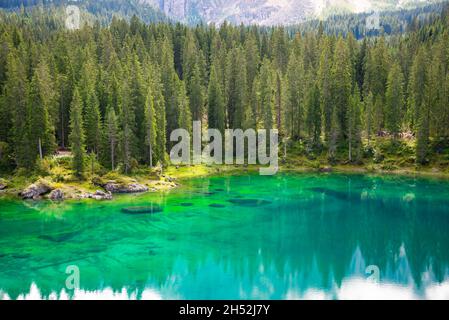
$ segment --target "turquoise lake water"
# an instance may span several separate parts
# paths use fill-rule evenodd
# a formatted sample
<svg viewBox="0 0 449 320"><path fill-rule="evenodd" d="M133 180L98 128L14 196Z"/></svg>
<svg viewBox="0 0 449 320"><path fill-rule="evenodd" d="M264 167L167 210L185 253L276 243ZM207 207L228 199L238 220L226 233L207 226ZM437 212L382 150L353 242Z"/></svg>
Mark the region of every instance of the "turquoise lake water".
<svg viewBox="0 0 449 320"><path fill-rule="evenodd" d="M334 174L281 174L271 177L253 175L201 178L183 182L183 187L166 193L119 196L112 202L25 202L0 199L0 298L79 298L196 299L369 299L373 298L414 299L449 299L449 182L423 179ZM124 207L157 205L163 208L162 212L152 214L125 214ZM66 286L68 266L79 270L79 288L74 290Z"/></svg>

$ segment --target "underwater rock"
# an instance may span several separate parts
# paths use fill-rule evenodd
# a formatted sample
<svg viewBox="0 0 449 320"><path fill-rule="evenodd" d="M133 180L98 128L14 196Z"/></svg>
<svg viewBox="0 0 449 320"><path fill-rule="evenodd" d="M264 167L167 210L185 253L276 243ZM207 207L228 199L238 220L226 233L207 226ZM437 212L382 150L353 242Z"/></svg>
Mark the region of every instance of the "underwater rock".
<svg viewBox="0 0 449 320"><path fill-rule="evenodd" d="M226 206L222 204L210 204L209 207L216 208L225 208Z"/></svg>
<svg viewBox="0 0 449 320"><path fill-rule="evenodd" d="M319 169L319 172L324 173L331 173L333 171L332 167L323 167Z"/></svg>
<svg viewBox="0 0 449 320"><path fill-rule="evenodd" d="M356 201L361 199L360 193L355 193L357 194L350 195L347 193L330 189L324 188L310 188L309 190L317 193L321 193L326 195L327 196L333 197L340 200L352 200Z"/></svg>
<svg viewBox="0 0 449 320"><path fill-rule="evenodd" d="M266 205L271 204L271 201L266 200L254 199L241 199L236 198L228 200L231 203L235 205L247 207L255 207L262 206Z"/></svg>
<svg viewBox="0 0 449 320"><path fill-rule="evenodd" d="M60 189L56 189L52 191L51 191L49 195L49 199L55 201L59 201L64 200L64 192Z"/></svg>
<svg viewBox="0 0 449 320"><path fill-rule="evenodd" d="M104 189L109 192L112 193L140 193L149 191L148 187L137 183L123 184L118 183L114 182L109 182L104 185Z"/></svg>
<svg viewBox="0 0 449 320"><path fill-rule="evenodd" d="M41 195L43 195L51 191L52 187L44 181L40 180L33 184L28 187L20 193L23 199L39 199Z"/></svg>
<svg viewBox="0 0 449 320"><path fill-rule="evenodd" d="M181 203L180 206L185 207L191 207L195 205L192 203Z"/></svg>
<svg viewBox="0 0 449 320"><path fill-rule="evenodd" d="M50 235L42 235L38 237L40 239L58 243L66 241L71 239L80 233L77 231L73 232L69 232L56 234Z"/></svg>
<svg viewBox="0 0 449 320"><path fill-rule="evenodd" d="M217 192L213 192L213 191L211 192L197 192L197 194L205 196L212 196L216 194L217 194Z"/></svg>
<svg viewBox="0 0 449 320"><path fill-rule="evenodd" d="M123 208L120 210L124 213L129 214L151 214L158 213L163 211L163 209L161 206L157 205L152 205L151 206L147 206L129 207Z"/></svg>

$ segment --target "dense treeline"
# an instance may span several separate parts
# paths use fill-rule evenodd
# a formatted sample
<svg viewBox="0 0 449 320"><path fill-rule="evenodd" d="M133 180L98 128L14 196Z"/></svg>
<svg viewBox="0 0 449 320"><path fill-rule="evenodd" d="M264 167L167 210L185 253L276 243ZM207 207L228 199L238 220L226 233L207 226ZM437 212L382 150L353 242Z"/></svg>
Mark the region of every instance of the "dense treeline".
<svg viewBox="0 0 449 320"><path fill-rule="evenodd" d="M55 15L64 10L69 5L75 5L80 8L84 15L84 19L94 20L98 21L101 25L105 25L109 24L114 16L129 20L134 15L146 23L163 22L169 22L170 20L164 13L138 0L2 0L0 3L0 8L18 12L20 11L34 9L38 12L43 10Z"/></svg>
<svg viewBox="0 0 449 320"><path fill-rule="evenodd" d="M0 26L0 161L3 169L23 168L32 170L46 155L52 155L57 148L70 148L74 155L74 169L79 176L83 173L86 154L96 158L104 167L129 172L139 164L166 164L171 130L181 127L191 130L192 120L203 120L203 128L278 128L282 137L290 143L301 142L309 153L326 153L331 162L342 161L359 162L372 155L371 144L379 136L389 136L393 145L404 136L416 136L416 162L425 164L429 153L437 151L449 141L449 40L448 17L446 9L438 20L413 32L397 37L381 37L359 41L350 33L345 37L316 32L290 34L283 27L265 28L223 25L219 28L200 26L192 28L177 24L145 24L135 17L128 22L114 18L108 28L96 24L71 32L60 27L56 18L46 16L36 22L26 14L3 16Z"/></svg>
<svg viewBox="0 0 449 320"><path fill-rule="evenodd" d="M374 13L372 12L368 13L350 14L331 14L325 21L317 20L313 20L304 22L297 26L293 26L288 28L292 32L298 31L303 33L315 31L321 29L327 34L341 34L346 35L351 32L357 39L361 39L367 36L370 37L383 35L389 35L402 34L409 31L415 31L439 18L441 12L446 4L443 2L420 6L413 9L404 9L400 10L379 12L379 29L366 30L366 19Z"/></svg>

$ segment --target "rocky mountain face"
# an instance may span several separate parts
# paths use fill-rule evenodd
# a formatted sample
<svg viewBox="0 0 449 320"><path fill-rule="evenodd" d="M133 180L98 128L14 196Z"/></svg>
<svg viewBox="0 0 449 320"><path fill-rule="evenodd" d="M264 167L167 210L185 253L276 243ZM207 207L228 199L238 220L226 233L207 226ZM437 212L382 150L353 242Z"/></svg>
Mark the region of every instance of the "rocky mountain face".
<svg viewBox="0 0 449 320"><path fill-rule="evenodd" d="M225 20L231 23L238 24L255 24L262 25L295 24L310 18L323 17L333 14L347 12L356 13L377 10L389 10L405 8L410 8L417 5L438 2L438 0L140 0L162 11L168 16L178 21L187 22L203 21L207 23L221 24Z"/></svg>

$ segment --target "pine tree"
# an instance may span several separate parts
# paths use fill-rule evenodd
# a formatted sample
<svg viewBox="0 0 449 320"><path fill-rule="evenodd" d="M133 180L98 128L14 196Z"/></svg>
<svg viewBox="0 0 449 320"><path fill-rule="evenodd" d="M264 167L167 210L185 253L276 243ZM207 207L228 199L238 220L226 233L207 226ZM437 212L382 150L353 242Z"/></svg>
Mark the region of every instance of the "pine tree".
<svg viewBox="0 0 449 320"><path fill-rule="evenodd" d="M152 86L153 92L153 103L155 114L156 128L157 128L156 132L155 153L154 151L155 158L155 162L157 161L164 165L166 164L166 143L167 145L166 136L166 119L165 102L162 85L160 79L160 71L157 67L153 69L152 79L153 78Z"/></svg>
<svg viewBox="0 0 449 320"><path fill-rule="evenodd" d="M147 148L147 158L149 162L150 167L153 167L153 156L156 143L156 118L154 106L154 99L153 92L151 86L149 86L148 92L146 100L145 111L145 145Z"/></svg>
<svg viewBox="0 0 449 320"><path fill-rule="evenodd" d="M302 60L297 57L294 51L292 50L287 68L286 80L287 84L286 95L286 118L285 120L289 135L294 139L299 139L301 135L304 111L302 98L303 94L302 90L303 86L302 80L303 68Z"/></svg>
<svg viewBox="0 0 449 320"><path fill-rule="evenodd" d="M122 87L122 93L120 99L120 108L119 119L120 135L119 144L120 142L121 159L123 163L125 175L129 173L131 169L132 159L135 142L135 136L134 132L135 128L135 119L134 114L132 108L130 96L130 90L128 85L125 81Z"/></svg>
<svg viewBox="0 0 449 320"><path fill-rule="evenodd" d="M334 106L333 104L332 85L332 57L331 46L330 42L327 38L323 42L319 64L318 75L320 95L320 102L323 115L325 141L329 144L331 137L332 118Z"/></svg>
<svg viewBox="0 0 449 320"><path fill-rule="evenodd" d="M380 134L382 130L384 127L384 104L383 99L381 95L377 95L375 99L374 109L373 114L374 112L373 121L373 125L376 134Z"/></svg>
<svg viewBox="0 0 449 320"><path fill-rule="evenodd" d="M342 37L337 41L334 57L334 64L332 70L332 98L340 130L340 135L337 139L341 138L347 134L346 121L346 113L349 102L349 98L351 94L352 81L351 78L351 67L349 63L349 53L345 42Z"/></svg>
<svg viewBox="0 0 449 320"><path fill-rule="evenodd" d="M426 164L427 161L430 129L429 126L429 119L428 108L430 107L425 105L424 101L420 109L418 123L417 128L416 153L416 159L417 163L422 164Z"/></svg>
<svg viewBox="0 0 449 320"><path fill-rule="evenodd" d="M101 138L100 121L101 119L99 107L99 103L95 88L96 80L96 67L89 50L86 50L87 60L83 65L81 72L81 77L79 85L79 89L83 105L83 112L85 139L87 150L90 152L98 153Z"/></svg>
<svg viewBox="0 0 449 320"><path fill-rule="evenodd" d="M146 134L145 111L146 99L147 94L146 89L147 85L143 79L142 68L136 53L133 53L131 61L129 61L130 77L129 83L130 89L130 107L135 119L135 126L134 126L136 142L137 142L139 146L144 146L146 142L145 140ZM140 159L143 158L145 153L141 147L142 150L137 150L136 157Z"/></svg>
<svg viewBox="0 0 449 320"><path fill-rule="evenodd" d="M7 79L4 88L4 104L10 107L12 127L11 141L14 151L16 165L20 168L32 169L35 164L35 157L36 153L33 151L35 146L31 144L29 126L30 121L28 104L28 88L27 77L25 67L20 61L19 53L12 51L9 55L7 61Z"/></svg>
<svg viewBox="0 0 449 320"><path fill-rule="evenodd" d="M187 130L190 134L192 131L192 116L190 111L189 102L184 82L179 80L178 83L178 88L177 92L178 92L177 102L179 109L178 127Z"/></svg>
<svg viewBox="0 0 449 320"><path fill-rule="evenodd" d="M371 144L371 139L373 134L374 122L373 112L374 108L374 98L372 92L369 92L368 96L366 97L364 102L363 104L364 108L363 117L363 123L367 138L369 147Z"/></svg>
<svg viewBox="0 0 449 320"><path fill-rule="evenodd" d="M409 107L408 118L412 128L418 125L418 119L420 118L419 111L422 105L424 97L424 90L426 82L426 77L427 59L425 55L425 52L421 47L418 51L414 58L410 76L409 87L408 86L409 96Z"/></svg>
<svg viewBox="0 0 449 320"><path fill-rule="evenodd" d="M321 119L320 98L320 94L317 82L311 88L308 93L307 100L307 110L306 123L307 125L309 138L314 146L316 146L320 143L321 129Z"/></svg>
<svg viewBox="0 0 449 320"><path fill-rule="evenodd" d="M361 139L361 104L358 86L354 93L350 96L349 106L347 114L348 142L348 159L350 162L355 161L359 161L361 157L362 142Z"/></svg>
<svg viewBox="0 0 449 320"><path fill-rule="evenodd" d="M117 116L113 107L110 107L106 114L106 123L105 125L110 157L111 169L115 171L116 158L116 154L117 154L116 150L118 139L118 121Z"/></svg>
<svg viewBox="0 0 449 320"><path fill-rule="evenodd" d="M274 77L272 69L271 63L268 59L264 59L261 69L260 74L260 96L261 110L264 129L272 129L274 122L275 98Z"/></svg>
<svg viewBox="0 0 449 320"><path fill-rule="evenodd" d="M386 94L385 113L385 123L386 127L392 135L394 139L396 139L400 130L401 126L401 120L403 115L404 109L404 96L403 92L404 82L403 75L399 65L395 63L391 68L388 78Z"/></svg>
<svg viewBox="0 0 449 320"><path fill-rule="evenodd" d="M247 38L245 42L246 67L248 91L252 89L254 80L258 74L260 63L260 56L259 49L257 45L256 39L253 33L250 33Z"/></svg>
<svg viewBox="0 0 449 320"><path fill-rule="evenodd" d="M173 50L170 42L168 38L165 38L162 42L161 46L160 69L161 80L165 104L166 124L166 136L169 137L172 131L178 128L179 118L179 108L177 105L178 92L176 92L177 88L177 84L179 80L178 76L174 70L173 63L174 58L173 55ZM167 139L167 147L171 147L171 144Z"/></svg>
<svg viewBox="0 0 449 320"><path fill-rule="evenodd" d="M245 109L248 107L246 94L247 92L247 86L246 63L244 54L242 48L235 48L228 54L227 61L226 89L227 115L227 120L229 128L242 128Z"/></svg>
<svg viewBox="0 0 449 320"><path fill-rule="evenodd" d="M195 65L194 67L192 76L189 82L189 94L190 108L193 120L197 121L201 121L203 116L204 108L204 90L201 77L200 71L198 65Z"/></svg>
<svg viewBox="0 0 449 320"><path fill-rule="evenodd" d="M211 71L208 90L208 122L209 128L218 129L224 135L225 123L225 117L223 96L222 89L218 77L216 69L216 65L215 64L211 67Z"/></svg>
<svg viewBox="0 0 449 320"><path fill-rule="evenodd" d="M47 72L45 73L46 77L42 77L42 73L38 72L34 73L30 86L28 106L30 113L30 138L35 149L30 152L35 155L39 155L40 159L42 160L44 156L53 153L56 147L54 131L54 127L51 121L49 112L50 106L50 101L48 98L48 89L46 81L49 81Z"/></svg>
<svg viewBox="0 0 449 320"><path fill-rule="evenodd" d="M83 120L82 115L82 103L78 88L75 88L70 110L70 131L69 140L71 145L71 149L73 156L72 164L74 172L78 177L82 177L84 170L85 147L84 144L85 139L84 132Z"/></svg>

